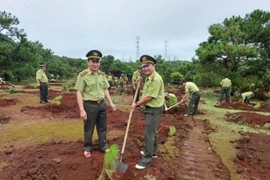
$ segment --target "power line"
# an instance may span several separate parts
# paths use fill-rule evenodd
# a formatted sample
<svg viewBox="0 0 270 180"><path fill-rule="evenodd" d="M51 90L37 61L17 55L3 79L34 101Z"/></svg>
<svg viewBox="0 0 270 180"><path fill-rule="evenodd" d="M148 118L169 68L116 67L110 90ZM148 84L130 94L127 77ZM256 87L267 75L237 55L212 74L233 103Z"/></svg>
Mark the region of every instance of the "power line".
<svg viewBox="0 0 270 180"><path fill-rule="evenodd" d="M167 46L168 41L165 41L165 46L164 59L167 60L167 50L168 44Z"/></svg>
<svg viewBox="0 0 270 180"><path fill-rule="evenodd" d="M139 36L137 36L136 39L136 45L137 43L136 48L136 58L139 58L140 57L139 46Z"/></svg>

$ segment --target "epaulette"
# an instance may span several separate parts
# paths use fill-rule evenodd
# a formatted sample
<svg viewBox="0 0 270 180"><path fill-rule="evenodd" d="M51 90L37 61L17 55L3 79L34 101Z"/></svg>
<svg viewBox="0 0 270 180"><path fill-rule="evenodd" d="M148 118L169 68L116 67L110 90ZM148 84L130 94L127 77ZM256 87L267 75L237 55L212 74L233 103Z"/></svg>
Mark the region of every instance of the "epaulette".
<svg viewBox="0 0 270 180"><path fill-rule="evenodd" d="M80 75L82 77L86 75L88 73L87 70L85 70L81 72Z"/></svg>
<svg viewBox="0 0 270 180"><path fill-rule="evenodd" d="M105 75L105 73L99 70L99 72L101 75Z"/></svg>
<svg viewBox="0 0 270 180"><path fill-rule="evenodd" d="M152 76L151 81L154 81L155 76Z"/></svg>

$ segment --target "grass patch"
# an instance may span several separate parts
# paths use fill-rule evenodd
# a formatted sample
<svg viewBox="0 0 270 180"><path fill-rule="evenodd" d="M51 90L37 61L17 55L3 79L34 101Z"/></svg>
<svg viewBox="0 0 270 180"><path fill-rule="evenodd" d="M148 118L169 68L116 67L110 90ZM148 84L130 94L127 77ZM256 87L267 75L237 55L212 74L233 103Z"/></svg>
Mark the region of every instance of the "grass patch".
<svg viewBox="0 0 270 180"><path fill-rule="evenodd" d="M2 146L6 143L11 143L11 142L23 140L25 144L23 145L32 145L37 143L40 144L45 143L51 140L52 139L59 139L65 141L75 141L83 139L83 124L80 120L80 122L72 121L61 121L57 122L49 122L25 125L18 122L12 124L8 124L8 126L4 126L0 127L1 135L0 139ZM93 139L97 138L97 135L96 130L93 135Z"/></svg>
<svg viewBox="0 0 270 180"><path fill-rule="evenodd" d="M208 89L202 92L202 98L207 103L203 104L199 104L199 108L207 111L207 113L197 117L203 120L204 119L208 119L210 122L210 126L216 129L216 132L212 133L208 135L209 140L213 149L221 158L223 164L229 169L230 173L232 179L246 179L236 172L236 166L233 162L236 156L236 150L232 142L242 137L238 132L264 133L265 134L270 135L269 130L254 128L256 127L247 126L244 124L235 123L224 120L224 116L229 113L246 112L251 112L249 111L238 110L218 108L214 107L219 97L219 95L215 93L210 89ZM270 114L263 112L253 112L260 114Z"/></svg>

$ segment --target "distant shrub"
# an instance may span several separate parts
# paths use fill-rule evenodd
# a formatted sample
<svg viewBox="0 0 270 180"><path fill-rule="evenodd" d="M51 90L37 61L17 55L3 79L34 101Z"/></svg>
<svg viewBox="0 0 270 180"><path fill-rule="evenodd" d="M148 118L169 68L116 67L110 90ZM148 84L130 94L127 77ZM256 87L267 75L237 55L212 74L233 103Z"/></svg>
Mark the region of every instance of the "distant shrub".
<svg viewBox="0 0 270 180"><path fill-rule="evenodd" d="M36 83L29 83L28 85L33 88L37 88L38 87Z"/></svg>
<svg viewBox="0 0 270 180"><path fill-rule="evenodd" d="M14 86L10 86L9 89L9 93L11 94L16 93L15 87Z"/></svg>
<svg viewBox="0 0 270 180"><path fill-rule="evenodd" d="M178 83L183 80L184 80L184 76L180 73L178 72L174 72L170 74L171 82L171 83L176 84L174 83Z"/></svg>

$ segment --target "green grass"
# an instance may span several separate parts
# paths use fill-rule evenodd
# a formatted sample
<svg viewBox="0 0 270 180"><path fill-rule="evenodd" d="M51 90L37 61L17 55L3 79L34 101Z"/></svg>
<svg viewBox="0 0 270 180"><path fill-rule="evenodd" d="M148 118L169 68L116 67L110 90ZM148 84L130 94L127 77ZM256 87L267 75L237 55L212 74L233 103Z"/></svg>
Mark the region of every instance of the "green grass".
<svg viewBox="0 0 270 180"><path fill-rule="evenodd" d="M83 124L81 121L75 122L77 121L70 121L66 120L66 121L38 123L25 125L19 122L7 124L4 126L0 126L0 130L2 135L0 139L2 143L0 144L4 145L6 143L12 143L15 141L23 141L24 145L29 145L46 143L52 139L57 140L70 141L74 141L81 140L83 137ZM93 139L97 138L97 134L95 130L93 137Z"/></svg>
<svg viewBox="0 0 270 180"><path fill-rule="evenodd" d="M238 110L218 108L214 107L219 97L219 95L215 93L210 89L208 89L202 92L202 97L201 99L205 100L206 104L200 104L199 107L202 110L206 111L206 114L195 117L195 119L202 119L200 120L208 119L210 122L210 126L216 129L216 132L211 133L208 137L212 147L215 152L220 156L223 163L229 170L232 179L246 179L236 172L236 167L232 160L236 157L236 150L234 147L234 141L242 137L238 132L262 133L270 136L270 131L268 130L253 127L249 125L245 124L229 122L224 119L225 114L231 113L244 112L251 112L249 111ZM265 112L254 112L255 113L269 115L269 113Z"/></svg>

